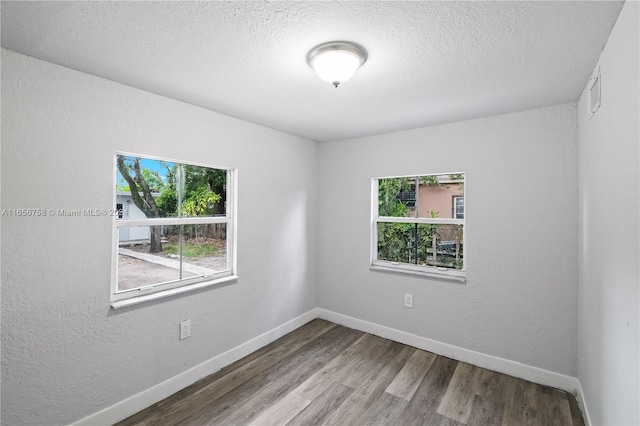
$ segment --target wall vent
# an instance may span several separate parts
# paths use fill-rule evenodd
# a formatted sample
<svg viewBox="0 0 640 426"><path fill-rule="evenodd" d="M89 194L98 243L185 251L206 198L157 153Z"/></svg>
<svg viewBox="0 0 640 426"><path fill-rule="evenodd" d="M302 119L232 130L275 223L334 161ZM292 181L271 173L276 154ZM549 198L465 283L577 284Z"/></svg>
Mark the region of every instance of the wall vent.
<svg viewBox="0 0 640 426"><path fill-rule="evenodd" d="M589 85L589 119L593 116L599 108L601 104L601 83L600 66L598 66L595 71L590 80Z"/></svg>

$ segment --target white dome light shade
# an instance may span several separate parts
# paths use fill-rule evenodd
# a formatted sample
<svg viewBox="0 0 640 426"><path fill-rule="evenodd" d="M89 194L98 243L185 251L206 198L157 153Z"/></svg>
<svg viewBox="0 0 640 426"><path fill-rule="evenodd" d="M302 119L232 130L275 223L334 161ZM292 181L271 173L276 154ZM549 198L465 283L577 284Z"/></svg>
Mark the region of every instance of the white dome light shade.
<svg viewBox="0 0 640 426"><path fill-rule="evenodd" d="M350 78L355 72L360 65L360 59L351 52L336 50L327 51L315 57L312 61L312 66L321 79L331 83L336 82L340 83Z"/></svg>
<svg viewBox="0 0 640 426"><path fill-rule="evenodd" d="M342 82L348 80L365 61L367 56L366 51L361 46L348 42L328 42L320 45L311 50L307 57L307 62L316 72L321 79L331 83L336 87Z"/></svg>

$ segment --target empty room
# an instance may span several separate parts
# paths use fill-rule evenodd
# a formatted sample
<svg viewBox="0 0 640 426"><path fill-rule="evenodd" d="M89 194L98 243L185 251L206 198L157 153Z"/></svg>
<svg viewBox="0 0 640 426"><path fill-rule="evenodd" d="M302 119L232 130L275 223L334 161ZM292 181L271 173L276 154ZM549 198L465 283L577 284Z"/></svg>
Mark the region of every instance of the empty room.
<svg viewBox="0 0 640 426"><path fill-rule="evenodd" d="M1 425L640 425L640 1L624 1L1 1Z"/></svg>

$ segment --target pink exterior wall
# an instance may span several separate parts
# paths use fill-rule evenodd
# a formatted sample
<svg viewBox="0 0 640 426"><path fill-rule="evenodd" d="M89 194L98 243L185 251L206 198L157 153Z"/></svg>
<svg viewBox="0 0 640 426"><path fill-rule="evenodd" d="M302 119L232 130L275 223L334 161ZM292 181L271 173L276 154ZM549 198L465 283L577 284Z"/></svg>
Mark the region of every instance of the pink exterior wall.
<svg viewBox="0 0 640 426"><path fill-rule="evenodd" d="M453 197L463 195L462 186L458 183L446 183L441 186L434 186L420 185L419 189L418 198L419 217L430 217L430 211L438 212L437 218L453 218L454 206L453 201Z"/></svg>

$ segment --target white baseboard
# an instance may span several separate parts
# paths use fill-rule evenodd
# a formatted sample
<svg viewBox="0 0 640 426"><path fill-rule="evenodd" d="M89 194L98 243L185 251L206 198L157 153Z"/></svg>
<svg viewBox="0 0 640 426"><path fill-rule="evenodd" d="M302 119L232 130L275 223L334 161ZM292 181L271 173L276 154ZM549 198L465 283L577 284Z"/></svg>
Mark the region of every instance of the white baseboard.
<svg viewBox="0 0 640 426"><path fill-rule="evenodd" d="M222 368L250 354L318 317L316 308L305 313L230 350L212 358L163 382L102 410L73 423L74 426L113 424L130 416L171 395L205 377L218 371Z"/></svg>
<svg viewBox="0 0 640 426"><path fill-rule="evenodd" d="M317 313L320 318L348 327L362 331L444 356L491 370L527 380L536 383L576 393L579 388L579 382L576 378L536 367L459 347L384 326L333 312L328 310L318 308Z"/></svg>
<svg viewBox="0 0 640 426"><path fill-rule="evenodd" d="M578 389L576 393L576 399L579 406L582 412L585 426L589 426L593 425L589 413L586 402L586 399L580 382L577 378L578 384Z"/></svg>
<svg viewBox="0 0 640 426"><path fill-rule="evenodd" d="M205 377L261 348L316 318L321 318L334 323L375 335L454 359L544 385L550 386L576 394L578 403L583 411L586 426L591 424L582 389L579 380L573 377L448 344L320 308L315 308L271 330L144 391L73 423L73 426L112 424L124 419L171 395Z"/></svg>

